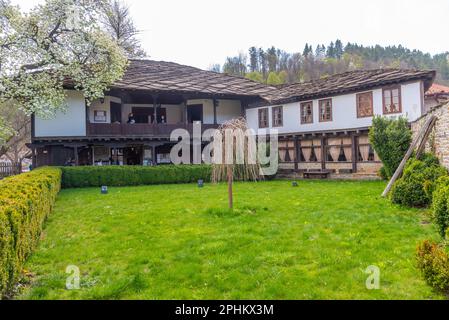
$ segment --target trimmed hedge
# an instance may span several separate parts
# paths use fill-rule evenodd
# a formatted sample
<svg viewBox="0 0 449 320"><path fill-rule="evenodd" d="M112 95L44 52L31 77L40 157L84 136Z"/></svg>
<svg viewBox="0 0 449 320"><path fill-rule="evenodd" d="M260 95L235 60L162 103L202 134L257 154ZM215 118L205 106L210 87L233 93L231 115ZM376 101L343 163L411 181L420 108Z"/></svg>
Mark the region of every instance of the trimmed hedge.
<svg viewBox="0 0 449 320"><path fill-rule="evenodd" d="M57 168L43 168L31 172L7 178L0 181L0 297L10 293L22 269L24 262L36 246L46 218L51 211L61 186L61 170Z"/></svg>
<svg viewBox="0 0 449 320"><path fill-rule="evenodd" d="M110 186L129 186L159 184L168 184L189 183L196 182L201 179L208 183L211 179L211 167L207 165L163 165L154 167L132 166L97 166L75 167L62 167L62 188L76 188Z"/></svg>
<svg viewBox="0 0 449 320"><path fill-rule="evenodd" d="M432 211L433 215L433 219L437 226L439 232L442 237L445 238L448 236L449 228L449 177L441 177L437 182L436 189L433 196Z"/></svg>

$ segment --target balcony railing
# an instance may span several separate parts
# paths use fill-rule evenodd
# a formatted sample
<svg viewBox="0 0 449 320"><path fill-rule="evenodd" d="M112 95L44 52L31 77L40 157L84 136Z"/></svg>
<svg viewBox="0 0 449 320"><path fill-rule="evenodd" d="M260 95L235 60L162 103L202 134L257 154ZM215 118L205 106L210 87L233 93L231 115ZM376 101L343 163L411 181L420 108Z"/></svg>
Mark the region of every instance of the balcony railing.
<svg viewBox="0 0 449 320"><path fill-rule="evenodd" d="M88 123L87 128L87 132L88 136L170 136L171 132L176 129L186 129L191 135L193 132L193 124L115 124L93 123ZM210 124L201 124L201 128L202 134L205 130L218 128L218 125Z"/></svg>

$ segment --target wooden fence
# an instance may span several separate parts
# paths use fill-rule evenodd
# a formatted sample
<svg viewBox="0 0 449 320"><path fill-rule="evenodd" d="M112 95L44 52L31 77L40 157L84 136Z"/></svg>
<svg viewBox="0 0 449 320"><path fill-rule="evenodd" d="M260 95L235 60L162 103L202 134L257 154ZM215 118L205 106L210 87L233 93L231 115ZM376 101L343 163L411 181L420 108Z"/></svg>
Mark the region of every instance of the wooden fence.
<svg viewBox="0 0 449 320"><path fill-rule="evenodd" d="M22 170L21 164L16 164L4 162L0 162L0 179L2 179L9 176L20 174Z"/></svg>

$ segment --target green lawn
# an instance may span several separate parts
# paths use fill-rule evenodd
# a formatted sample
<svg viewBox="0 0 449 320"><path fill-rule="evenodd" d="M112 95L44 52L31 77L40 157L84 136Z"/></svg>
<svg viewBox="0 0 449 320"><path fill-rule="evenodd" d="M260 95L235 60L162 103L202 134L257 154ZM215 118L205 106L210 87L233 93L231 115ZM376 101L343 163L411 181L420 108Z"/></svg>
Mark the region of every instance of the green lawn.
<svg viewBox="0 0 449 320"><path fill-rule="evenodd" d="M201 190L195 185L175 185L111 188L108 195L101 195L99 189L81 189L63 190L58 199L55 210L47 222L40 246L26 266L29 284L19 299L301 299L441 299L441 295L433 292L424 282L415 266L414 255L417 242L423 239L438 237L433 225L425 223L427 219L424 211L400 208L379 196L385 185L381 182L353 182L315 181L299 182L299 187L293 188L288 180L257 183L239 183L235 185L235 199L237 210L233 213L222 209L227 205L226 185L207 185ZM381 269L380 290L366 290L364 270L371 265L377 265ZM81 290L65 290L67 265L77 265L81 271Z"/></svg>

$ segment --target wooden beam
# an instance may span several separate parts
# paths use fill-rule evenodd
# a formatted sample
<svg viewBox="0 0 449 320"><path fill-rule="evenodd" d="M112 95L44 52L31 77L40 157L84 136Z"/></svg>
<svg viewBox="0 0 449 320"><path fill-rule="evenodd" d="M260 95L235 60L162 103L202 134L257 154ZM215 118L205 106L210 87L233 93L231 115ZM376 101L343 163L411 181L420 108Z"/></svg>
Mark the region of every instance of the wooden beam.
<svg viewBox="0 0 449 320"><path fill-rule="evenodd" d="M401 162L390 181L382 194L383 198L387 196L393 185L396 181L401 175L408 160L411 156L419 141L420 141L420 147L426 143L425 137L428 131L430 131L434 125L436 120L436 116L430 116L425 123L418 135L413 141L404 157ZM427 136L426 140L428 138L428 134Z"/></svg>
<svg viewBox="0 0 449 320"><path fill-rule="evenodd" d="M424 135L418 148L416 153L416 157L418 160L423 152L424 152L426 144L427 141L436 123L437 119L435 116L430 124Z"/></svg>

